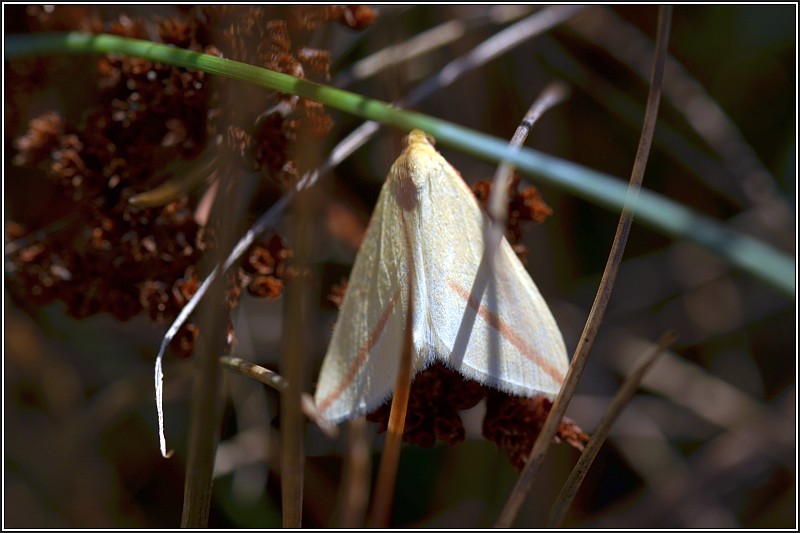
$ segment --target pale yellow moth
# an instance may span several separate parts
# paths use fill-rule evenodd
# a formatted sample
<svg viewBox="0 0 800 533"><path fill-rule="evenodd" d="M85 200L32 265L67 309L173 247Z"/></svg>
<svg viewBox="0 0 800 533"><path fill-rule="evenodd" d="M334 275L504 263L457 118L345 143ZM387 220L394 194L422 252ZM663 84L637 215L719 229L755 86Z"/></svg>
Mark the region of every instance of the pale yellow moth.
<svg viewBox="0 0 800 533"><path fill-rule="evenodd" d="M418 129L408 135L406 148L390 169L353 268L338 319L321 370L314 400L325 417L335 423L369 413L381 405L392 394L404 341L409 294L415 298L411 318L415 372L438 360L471 379L511 394L528 397L543 395L553 398L559 391L569 363L562 335L544 299L505 238L491 259L492 265L483 264L486 218L461 176L433 147L433 140Z"/></svg>

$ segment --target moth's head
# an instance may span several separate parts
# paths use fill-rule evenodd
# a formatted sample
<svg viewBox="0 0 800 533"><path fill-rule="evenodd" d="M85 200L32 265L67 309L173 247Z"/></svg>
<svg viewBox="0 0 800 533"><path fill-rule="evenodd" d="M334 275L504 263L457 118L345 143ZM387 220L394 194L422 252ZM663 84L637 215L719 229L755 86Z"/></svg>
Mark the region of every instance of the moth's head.
<svg viewBox="0 0 800 533"><path fill-rule="evenodd" d="M404 151L391 168L389 179L392 183L393 193L398 204L404 211L412 211L417 207L424 189L428 186L431 175L442 167L439 161L441 157L433 147L434 139L421 130L413 130L406 138L406 147Z"/></svg>
<svg viewBox="0 0 800 533"><path fill-rule="evenodd" d="M405 142L406 148L410 147L413 145L428 145L433 146L435 145L435 141L434 137L427 133L419 129L415 129L410 132L405 138Z"/></svg>

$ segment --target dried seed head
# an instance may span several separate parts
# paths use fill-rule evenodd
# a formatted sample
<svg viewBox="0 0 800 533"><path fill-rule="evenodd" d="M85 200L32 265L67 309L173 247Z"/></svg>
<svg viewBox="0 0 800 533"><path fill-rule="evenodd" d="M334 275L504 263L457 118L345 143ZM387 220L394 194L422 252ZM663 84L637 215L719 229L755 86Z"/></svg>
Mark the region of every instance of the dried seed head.
<svg viewBox="0 0 800 533"><path fill-rule="evenodd" d="M486 399L487 407L483 425L483 434L486 439L495 443L499 449L505 450L512 465L519 470L524 465L551 407L551 402L544 397L524 398L511 396L468 379L439 363L435 363L417 374L412 384L405 424L403 440L408 443L426 447L432 446L437 439L449 445L454 445L465 440L465 431L459 412L476 406L481 400ZM556 437L557 441L564 441L581 450L588 437L571 420L564 418ZM386 432L392 403L389 399L385 404L367 416L368 420L378 424L378 432Z"/></svg>

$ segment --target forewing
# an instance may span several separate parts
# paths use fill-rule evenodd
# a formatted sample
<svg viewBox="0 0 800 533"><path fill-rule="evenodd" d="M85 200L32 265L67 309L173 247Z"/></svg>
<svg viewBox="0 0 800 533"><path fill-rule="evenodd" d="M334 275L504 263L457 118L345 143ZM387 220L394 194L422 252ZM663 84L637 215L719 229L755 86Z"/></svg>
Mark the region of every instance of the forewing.
<svg viewBox="0 0 800 533"><path fill-rule="evenodd" d="M436 221L437 234L428 242L432 253L426 253L425 273L428 284L429 311L437 357L466 376L509 393L530 397L541 394L552 397L557 394L568 366L568 358L561 333L547 305L531 278L504 238L494 257L484 259L484 226L488 220L480 210L474 196L455 170L447 163L441 179L431 182L432 212L426 216Z"/></svg>
<svg viewBox="0 0 800 533"><path fill-rule="evenodd" d="M384 187L374 210L370 224L350 275L344 301L321 369L314 400L325 417L336 422L367 413L381 405L391 394L397 372L399 356L403 338L407 293L405 280L408 264L404 251L401 232L397 231L400 214L389 189Z"/></svg>

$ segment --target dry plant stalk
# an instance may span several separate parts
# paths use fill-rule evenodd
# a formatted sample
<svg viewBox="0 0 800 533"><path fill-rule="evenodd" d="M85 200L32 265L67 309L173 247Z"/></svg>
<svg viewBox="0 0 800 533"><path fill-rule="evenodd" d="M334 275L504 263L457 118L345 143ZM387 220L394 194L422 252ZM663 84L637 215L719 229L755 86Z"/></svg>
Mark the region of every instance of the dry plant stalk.
<svg viewBox="0 0 800 533"><path fill-rule="evenodd" d="M352 529L362 527L369 502L371 479L371 437L368 431L367 421L363 418L358 418L348 423L347 434L347 452L343 469L343 475L339 513L339 519L337 527L344 529Z"/></svg>
<svg viewBox="0 0 800 533"><path fill-rule="evenodd" d="M640 384L646 373L657 359L675 340L675 332L668 332L661 336L654 347L643 356L621 385L594 432L551 509L547 525L548 529L560 527L567 510L571 504L585 476L605 441L613 424L639 388Z"/></svg>
<svg viewBox="0 0 800 533"><path fill-rule="evenodd" d="M414 345L412 336L415 302L414 285L415 269L411 268L409 272L410 280L408 287L408 304L402 354L399 362L399 369L396 380L389 418L389 423L382 456L379 468L372 509L369 518L369 527L385 528L389 526L390 521L395 482L399 464L404 429L413 376Z"/></svg>
<svg viewBox="0 0 800 533"><path fill-rule="evenodd" d="M306 335L307 326L310 320L310 307L312 284L309 267L312 251L315 245L313 234L313 192L306 192L299 195L295 204L294 228L292 232L295 242L294 267L298 273L287 285L287 297L284 309L285 321L283 336L285 347L281 355L281 368L289 386L281 393L281 436L282 440L281 475L282 515L283 527L298 528L302 526L305 453L305 418L303 414L303 394L308 385L308 357L309 345ZM310 139L306 138L297 143L303 149L299 152L306 157L312 156L313 143L304 143Z"/></svg>
<svg viewBox="0 0 800 533"><path fill-rule="evenodd" d="M223 280L219 279L210 289L211 296L200 309L200 323L203 327L197 357L198 361L192 391L191 417L184 494L184 503L181 525L187 528L207 527L211 498L214 458L218 441L219 427L218 423L221 406L220 385L221 368L218 362L218 354L227 350L230 344L227 329L217 325L229 323L229 309L222 305L224 290ZM219 220L228 222L217 225L220 229L218 237L221 246L211 259L215 262L221 259L222 252L230 247L234 239L234 233L240 214L236 208L242 193L242 187L233 187L230 192L217 195L215 204L220 208L214 211Z"/></svg>

